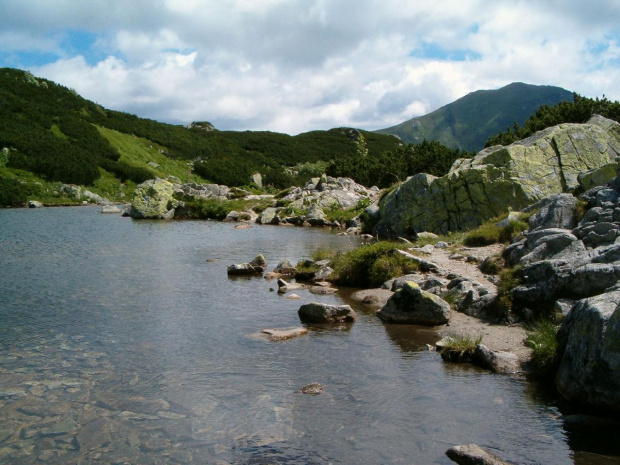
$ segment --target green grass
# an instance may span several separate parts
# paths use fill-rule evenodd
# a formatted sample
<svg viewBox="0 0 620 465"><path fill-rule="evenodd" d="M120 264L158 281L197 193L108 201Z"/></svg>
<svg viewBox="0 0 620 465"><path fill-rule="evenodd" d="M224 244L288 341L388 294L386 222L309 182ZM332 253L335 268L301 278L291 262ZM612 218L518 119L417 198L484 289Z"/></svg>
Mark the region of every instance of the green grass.
<svg viewBox="0 0 620 465"><path fill-rule="evenodd" d="M529 225L526 220L527 215L523 215L519 220L510 221L507 226L499 227L497 224L509 215L503 215L505 216L492 219L484 223L479 227L466 232L463 238L463 242L466 246L475 247L487 246L496 243L508 243L520 233L528 229Z"/></svg>
<svg viewBox="0 0 620 465"><path fill-rule="evenodd" d="M543 375L548 375L552 374L556 365L558 344L557 339L558 325L547 319L543 319L530 328L527 333L526 345L532 349L532 362L534 367L538 374Z"/></svg>
<svg viewBox="0 0 620 465"><path fill-rule="evenodd" d="M522 267L518 265L512 268L507 268L499 272L499 281L497 285L498 295L496 301L496 310L499 316L508 316L512 309L512 304L513 300L511 291L522 283Z"/></svg>
<svg viewBox="0 0 620 465"><path fill-rule="evenodd" d="M165 179L168 175L172 175L180 179L183 183L190 182L204 183L206 181L198 175L192 173L191 168L187 165L188 161L183 159L176 159L170 158L164 154L160 153L160 149L168 153L168 148L159 145L147 139L128 134L123 133L103 127L97 126L98 132L107 139L110 143L121 155L120 161L130 165L151 170L159 177ZM153 162L159 165L156 169L148 165L149 162Z"/></svg>
<svg viewBox="0 0 620 465"><path fill-rule="evenodd" d="M482 340L482 335L474 339L468 335L455 335L447 337L445 346L441 349L440 354L443 360L455 362L470 362L473 358L476 347Z"/></svg>
<svg viewBox="0 0 620 465"><path fill-rule="evenodd" d="M362 245L356 249L334 256L332 267L334 271L333 279L337 284L355 287L368 288L377 287L387 280L396 277L415 272L418 268L417 264L395 252L403 245L392 242L378 242L373 244Z"/></svg>

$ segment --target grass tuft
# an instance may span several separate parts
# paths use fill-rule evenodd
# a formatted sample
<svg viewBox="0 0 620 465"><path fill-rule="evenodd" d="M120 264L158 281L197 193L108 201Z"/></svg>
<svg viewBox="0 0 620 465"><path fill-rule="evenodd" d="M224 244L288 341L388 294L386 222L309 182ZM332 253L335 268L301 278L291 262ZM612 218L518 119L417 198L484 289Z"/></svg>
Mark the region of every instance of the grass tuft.
<svg viewBox="0 0 620 465"><path fill-rule="evenodd" d="M446 339L444 347L441 349L440 354L443 360L455 362L469 362L473 359L476 347L482 340L482 335L474 339L468 335L455 335L447 338Z"/></svg>
<svg viewBox="0 0 620 465"><path fill-rule="evenodd" d="M539 374L544 376L553 374L555 368L557 363L557 351L558 347L557 334L559 327L552 321L547 319L543 319L530 328L527 333L526 345L533 349L532 358L532 362L534 367Z"/></svg>

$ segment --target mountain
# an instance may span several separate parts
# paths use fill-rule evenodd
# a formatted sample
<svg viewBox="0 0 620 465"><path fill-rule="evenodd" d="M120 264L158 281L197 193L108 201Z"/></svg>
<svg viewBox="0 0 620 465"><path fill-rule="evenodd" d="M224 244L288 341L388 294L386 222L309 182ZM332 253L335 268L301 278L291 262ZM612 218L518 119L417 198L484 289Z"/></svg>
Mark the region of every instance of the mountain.
<svg viewBox="0 0 620 465"><path fill-rule="evenodd" d="M481 90L473 92L424 116L414 118L392 127L375 131L379 133L397 135L405 143L421 143L424 139L438 141L449 147L472 151L478 151L482 149L488 137L495 134L516 122L520 125L542 105L552 105L573 99L573 93L559 87L547 86L539 86L521 83L513 83L496 90Z"/></svg>
<svg viewBox="0 0 620 465"><path fill-rule="evenodd" d="M379 153L396 149L401 144L395 137L347 128L310 132L293 136L270 132L253 132L217 131L209 122L197 122L187 126L171 125L108 109L83 98L73 90L48 80L35 77L31 73L3 67L0 71L0 186L26 184L34 188L42 185L44 191L54 192L63 183L90 186L109 196L109 189L117 193L129 183L138 183L150 178L174 176L183 182L210 182L232 186L248 186L253 173L260 172L267 183L279 188L301 183L304 176L308 178L324 171L329 161L343 155L354 154L359 133L363 135L370 153Z"/></svg>

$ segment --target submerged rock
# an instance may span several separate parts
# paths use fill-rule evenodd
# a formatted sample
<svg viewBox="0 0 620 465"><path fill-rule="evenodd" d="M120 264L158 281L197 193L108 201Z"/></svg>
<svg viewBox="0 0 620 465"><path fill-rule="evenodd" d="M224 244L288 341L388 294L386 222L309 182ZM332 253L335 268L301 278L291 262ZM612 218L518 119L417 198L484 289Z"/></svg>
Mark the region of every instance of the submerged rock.
<svg viewBox="0 0 620 465"><path fill-rule="evenodd" d="M318 395L324 392L324 390L323 386L318 383L313 383L306 385L299 389L294 392L296 393L300 393L310 395Z"/></svg>

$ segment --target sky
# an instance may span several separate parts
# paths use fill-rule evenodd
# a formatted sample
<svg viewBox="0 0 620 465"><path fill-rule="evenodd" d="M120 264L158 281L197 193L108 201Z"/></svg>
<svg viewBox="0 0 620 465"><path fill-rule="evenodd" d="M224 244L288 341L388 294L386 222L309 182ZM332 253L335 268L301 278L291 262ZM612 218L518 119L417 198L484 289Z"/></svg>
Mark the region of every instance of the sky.
<svg viewBox="0 0 620 465"><path fill-rule="evenodd" d="M512 82L558 86L585 96L620 100L620 0L289 0L0 0L0 67L19 68L76 90L84 97L108 108L174 124L209 121L220 130L268 130L291 134L343 126L372 130L389 127L414 117L424 115L475 90L499 88Z"/></svg>

